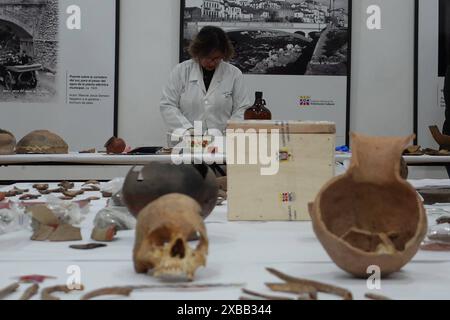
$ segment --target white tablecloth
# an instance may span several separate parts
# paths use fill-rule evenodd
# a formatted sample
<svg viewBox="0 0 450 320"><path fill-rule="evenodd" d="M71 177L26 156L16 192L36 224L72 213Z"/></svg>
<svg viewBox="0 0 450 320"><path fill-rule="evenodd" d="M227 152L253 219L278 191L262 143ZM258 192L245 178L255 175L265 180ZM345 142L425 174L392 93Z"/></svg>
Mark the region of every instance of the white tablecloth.
<svg viewBox="0 0 450 320"><path fill-rule="evenodd" d="M68 153L70 154L52 155L26 154L27 155L4 155L0 156L0 165L10 165L45 164L60 163L69 165L72 164L98 165L142 165L152 161L167 162L172 162L172 155L111 155L99 153L89 154ZM432 156L425 155L421 156L404 156L405 161L411 165L418 164L429 165L446 163L450 163L450 156ZM226 159L226 155L222 154L201 154L193 155L188 154L174 157L183 161L194 161L194 159L201 159L209 163L219 162L224 163ZM351 159L351 154L347 153L336 153L335 159L339 162L347 161Z"/></svg>
<svg viewBox="0 0 450 320"><path fill-rule="evenodd" d="M206 268L199 269L196 275L194 284L216 283L225 284L242 284L242 288L271 293L263 284L267 282L279 282L264 269L270 266L293 276L317 280L349 289L356 299L364 299L364 294L368 292L383 294L394 299L450 299L450 253L419 252L413 260L404 269L381 282L381 290L369 291L365 280L356 279L342 271L331 261L316 238L310 222L228 222L226 216L226 206L216 207L206 222L210 243L210 251ZM134 231L122 231L118 233L117 239L106 247L90 251L79 251L68 248L72 243L35 242L30 240L31 231L21 231L0 236L0 288L10 284L16 280L14 277L30 274L39 274L57 276L56 280L48 280L43 287L66 283L68 277L67 270L69 266L75 265L81 267L81 281L86 287L85 292L104 287L115 286L162 284L166 283L146 275L139 275L134 272L131 254L134 240ZM129 299L163 299L178 300L195 299L215 300L238 299L241 295L241 287L234 288L141 290L133 293ZM93 242L89 239L95 215L105 204L106 200L100 200L91 204L88 216L82 224L83 243ZM450 185L450 180L434 181L413 181L416 186L435 184ZM69 295L59 295L64 299L79 299L83 293L76 292ZM21 286L20 290L9 298L17 299L27 286ZM321 296L326 299L331 297Z"/></svg>

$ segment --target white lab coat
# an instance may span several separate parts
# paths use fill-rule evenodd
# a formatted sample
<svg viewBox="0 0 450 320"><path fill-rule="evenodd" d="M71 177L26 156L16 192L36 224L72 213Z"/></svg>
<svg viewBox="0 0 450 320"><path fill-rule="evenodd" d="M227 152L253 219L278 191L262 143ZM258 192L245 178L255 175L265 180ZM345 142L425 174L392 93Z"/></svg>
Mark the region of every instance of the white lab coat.
<svg viewBox="0 0 450 320"><path fill-rule="evenodd" d="M203 74L199 63L193 60L189 60L177 65L172 72L168 83L164 89L160 104L161 113L168 129L168 134L179 128L187 129L194 128L194 121L203 121L203 132L209 129L217 129L224 132L226 128L228 120L238 120L242 119L246 109L252 104L244 84L242 72L237 68L228 63L222 61L217 68L215 72L208 91L206 91L203 79Z"/></svg>

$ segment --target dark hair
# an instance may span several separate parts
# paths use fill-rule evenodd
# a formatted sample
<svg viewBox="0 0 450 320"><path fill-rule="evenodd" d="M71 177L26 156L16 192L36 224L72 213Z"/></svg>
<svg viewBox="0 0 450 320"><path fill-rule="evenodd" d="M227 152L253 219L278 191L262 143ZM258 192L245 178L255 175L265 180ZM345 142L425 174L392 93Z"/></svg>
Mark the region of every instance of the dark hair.
<svg viewBox="0 0 450 320"><path fill-rule="evenodd" d="M191 43L189 47L188 51L192 58L202 58L207 56L214 51L217 50L224 54L224 60L229 61L234 54L234 48L229 38L225 32L220 28L212 26L204 26L200 31Z"/></svg>

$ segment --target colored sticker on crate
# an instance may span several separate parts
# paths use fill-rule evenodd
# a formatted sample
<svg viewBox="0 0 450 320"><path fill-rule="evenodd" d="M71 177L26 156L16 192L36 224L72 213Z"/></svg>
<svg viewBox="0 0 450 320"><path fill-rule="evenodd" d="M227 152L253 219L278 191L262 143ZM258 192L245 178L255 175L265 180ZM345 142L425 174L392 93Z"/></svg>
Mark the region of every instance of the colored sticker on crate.
<svg viewBox="0 0 450 320"><path fill-rule="evenodd" d="M290 203L294 201L295 201L295 194L291 192L287 192L285 193L281 193L280 196L280 202L285 203Z"/></svg>
<svg viewBox="0 0 450 320"><path fill-rule="evenodd" d="M292 159L292 155L287 148L284 148L279 151L278 158L280 162L286 162L291 160Z"/></svg>

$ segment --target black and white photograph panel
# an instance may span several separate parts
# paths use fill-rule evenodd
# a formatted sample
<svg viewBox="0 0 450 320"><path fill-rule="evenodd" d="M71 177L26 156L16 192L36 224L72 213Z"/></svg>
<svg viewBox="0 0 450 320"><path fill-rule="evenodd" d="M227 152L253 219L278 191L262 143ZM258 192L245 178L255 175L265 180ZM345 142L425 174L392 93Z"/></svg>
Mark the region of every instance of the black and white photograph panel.
<svg viewBox="0 0 450 320"><path fill-rule="evenodd" d="M450 1L446 0L440 0L439 3L439 77L445 77L447 68L450 66Z"/></svg>
<svg viewBox="0 0 450 320"><path fill-rule="evenodd" d="M270 0L184 0L182 4L184 11L183 22L182 61L189 59L187 51L190 42L199 30L206 25L212 25L220 27L226 31L235 47L236 53L231 62L245 73L250 74L307 75L348 76L349 38L349 9L348 0L286 0L282 1Z"/></svg>
<svg viewBox="0 0 450 320"><path fill-rule="evenodd" d="M44 1L34 0L23 1L19 0L0 0L0 102L40 103L51 102L56 96L56 75L58 56L58 0L48 0Z"/></svg>

